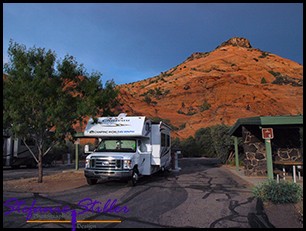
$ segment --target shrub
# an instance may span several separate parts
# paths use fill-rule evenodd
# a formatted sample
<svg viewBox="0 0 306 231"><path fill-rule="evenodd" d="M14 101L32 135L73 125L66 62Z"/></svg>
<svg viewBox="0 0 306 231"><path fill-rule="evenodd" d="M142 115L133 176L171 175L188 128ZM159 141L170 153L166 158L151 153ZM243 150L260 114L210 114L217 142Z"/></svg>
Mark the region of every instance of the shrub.
<svg viewBox="0 0 306 231"><path fill-rule="evenodd" d="M264 58L270 55L269 54L268 52L267 52L262 52L261 56L257 57L260 58Z"/></svg>
<svg viewBox="0 0 306 231"><path fill-rule="evenodd" d="M207 101L204 101L202 105L200 107L200 112L202 112L209 109L211 106Z"/></svg>
<svg viewBox="0 0 306 231"><path fill-rule="evenodd" d="M228 155L233 148L233 142L229 134L228 134L230 127L222 124L223 125L218 125L212 126L210 131L211 131L212 144L213 144L216 155L217 158L221 160L222 163L225 163L228 158Z"/></svg>
<svg viewBox="0 0 306 231"><path fill-rule="evenodd" d="M145 102L148 104L150 104L152 101L150 97L146 95L144 99L144 103Z"/></svg>
<svg viewBox="0 0 306 231"><path fill-rule="evenodd" d="M211 157L216 157L216 153L214 147L212 143L213 143L211 135L211 128L209 127L205 127L207 128L201 128L195 132L195 142L197 145L198 149L197 151L202 155L200 156Z"/></svg>
<svg viewBox="0 0 306 231"><path fill-rule="evenodd" d="M191 106L190 105L187 109L188 111L186 113L184 112L180 109L176 112L179 114L183 114L189 116L191 116L197 113L197 112L196 108L195 108Z"/></svg>
<svg viewBox="0 0 306 231"><path fill-rule="evenodd" d="M263 84L267 83L266 79L263 77L262 76L261 83Z"/></svg>
<svg viewBox="0 0 306 231"><path fill-rule="evenodd" d="M158 99L162 98L161 97L166 95L170 93L170 90L166 90L159 88L161 87L157 87L153 89L150 89L146 92L142 94L139 95L141 96L145 96L154 97Z"/></svg>
<svg viewBox="0 0 306 231"><path fill-rule="evenodd" d="M189 111L185 114L188 116L192 116L192 115L196 114L196 111Z"/></svg>
<svg viewBox="0 0 306 231"><path fill-rule="evenodd" d="M190 137L189 137L181 142L181 150L184 157L198 157L202 156L200 152L199 153L199 149L198 145L195 140L191 135Z"/></svg>
<svg viewBox="0 0 306 231"><path fill-rule="evenodd" d="M281 76L280 72L275 72L271 70L269 71L268 72L275 77Z"/></svg>
<svg viewBox="0 0 306 231"><path fill-rule="evenodd" d="M287 181L282 181L278 183L274 180L268 180L254 187L252 192L255 197L259 198L263 201L270 201L276 204L291 203L295 203L299 202L302 198L303 194L301 186L295 183Z"/></svg>
<svg viewBox="0 0 306 231"><path fill-rule="evenodd" d="M181 130L185 128L186 127L186 123L182 123L184 124L179 125L179 130Z"/></svg>
<svg viewBox="0 0 306 231"><path fill-rule="evenodd" d="M207 157L218 158L224 164L228 158L229 153L234 149L233 144L233 139L229 136L228 132L230 128L229 126L223 124L221 125L216 125L211 127L201 128L195 132L195 136L193 137L191 136L181 142L181 147L184 152L184 156L203 156ZM239 145L241 146L243 144L240 144L242 139L240 139ZM182 125L181 124L180 129Z"/></svg>

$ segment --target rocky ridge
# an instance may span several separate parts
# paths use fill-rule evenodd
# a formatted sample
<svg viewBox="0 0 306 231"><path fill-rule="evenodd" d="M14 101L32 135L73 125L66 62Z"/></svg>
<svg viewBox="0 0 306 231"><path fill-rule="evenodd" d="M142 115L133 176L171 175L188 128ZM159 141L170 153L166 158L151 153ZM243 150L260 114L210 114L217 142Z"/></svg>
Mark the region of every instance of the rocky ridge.
<svg viewBox="0 0 306 231"><path fill-rule="evenodd" d="M200 128L220 124L233 125L238 118L258 116L289 115L303 114L303 66L293 61L259 49L252 48L250 41L244 38L234 37L225 42L210 52L195 52L183 62L159 75L136 82L118 86L120 90L120 98L121 106L118 111L125 112L129 115L145 115L152 118L161 118L170 124L174 129L173 135L184 139L192 135Z"/></svg>

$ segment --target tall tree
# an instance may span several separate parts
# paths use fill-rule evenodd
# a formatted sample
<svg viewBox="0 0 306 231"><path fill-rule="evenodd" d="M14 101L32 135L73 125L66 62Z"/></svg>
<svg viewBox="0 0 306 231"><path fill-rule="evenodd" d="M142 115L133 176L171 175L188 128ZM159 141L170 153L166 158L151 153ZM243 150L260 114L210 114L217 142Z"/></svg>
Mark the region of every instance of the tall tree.
<svg viewBox="0 0 306 231"><path fill-rule="evenodd" d="M216 153L216 157L221 160L222 163L225 163L228 158L230 151L234 149L233 142L233 141L229 134L230 126L228 126L223 124L221 125L216 125L211 127L212 146L214 147Z"/></svg>
<svg viewBox="0 0 306 231"><path fill-rule="evenodd" d="M8 51L9 61L4 66L4 72L8 75L3 82L3 120L4 128L9 129L15 137L20 137L27 145L27 140L30 138L34 140L37 147L37 152L31 152L38 164L38 183L43 182L43 158L51 149L56 143L61 142L68 138L72 139L75 129L75 125L82 122L86 116L100 116L112 114L112 110L117 104L117 100L118 91L113 80L107 81L103 87L101 80L101 74L97 72L90 74L86 73L84 66L76 61L74 57L67 55L62 60L56 61L56 54L52 51L34 47L27 50L25 46L17 43L10 40Z"/></svg>
<svg viewBox="0 0 306 231"><path fill-rule="evenodd" d="M215 150L213 146L212 145L211 128L209 127L205 127L207 128L201 128L195 132L195 141L197 144L199 148L199 152L201 153L201 156L210 157L214 157L215 155Z"/></svg>

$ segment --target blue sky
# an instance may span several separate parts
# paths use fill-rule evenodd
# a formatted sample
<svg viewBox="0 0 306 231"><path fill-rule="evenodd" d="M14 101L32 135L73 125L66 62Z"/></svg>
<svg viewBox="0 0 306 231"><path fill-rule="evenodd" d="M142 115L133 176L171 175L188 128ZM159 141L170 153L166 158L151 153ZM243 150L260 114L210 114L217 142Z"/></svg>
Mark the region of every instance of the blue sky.
<svg viewBox="0 0 306 231"><path fill-rule="evenodd" d="M155 76L181 63L194 52L210 52L223 42L233 37L243 37L249 39L252 47L261 49L294 61L303 64L303 3L298 3L3 3L3 63L8 60L7 51L10 39L17 43L24 44L27 48L38 47L50 49L57 54L57 59L61 59L67 54L74 56L78 62L84 66L89 73L97 71L102 73L102 82L113 79L116 84L121 84L134 82Z"/></svg>

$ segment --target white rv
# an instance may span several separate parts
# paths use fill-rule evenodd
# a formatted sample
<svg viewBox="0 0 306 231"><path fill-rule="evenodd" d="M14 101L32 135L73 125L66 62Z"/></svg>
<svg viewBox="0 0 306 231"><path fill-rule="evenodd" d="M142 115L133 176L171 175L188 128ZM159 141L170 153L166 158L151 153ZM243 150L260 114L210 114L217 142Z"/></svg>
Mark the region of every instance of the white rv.
<svg viewBox="0 0 306 231"><path fill-rule="evenodd" d="M20 168L18 167L25 166L31 168L37 167L37 163L32 154L33 152L38 157L38 151L37 146L32 138L28 138L25 145L24 141L20 138L14 137L13 136L9 129L3 129L3 166L15 168ZM51 150L48 155L43 157L43 164L46 166L50 166L56 157L56 156ZM31 152L28 148L28 146L31 150Z"/></svg>
<svg viewBox="0 0 306 231"><path fill-rule="evenodd" d="M170 127L162 122L157 123L153 123L144 116L127 116L123 113L116 117L101 117L94 120L92 118L89 120L84 132L84 137L94 137L99 138L99 143L93 152L89 152L88 145L85 145L85 153L92 153L86 157L86 163L84 171L88 184L92 185L97 183L98 179L105 178L127 178L131 184L135 185L140 176L150 175L160 170L170 169L171 165L171 152Z"/></svg>
<svg viewBox="0 0 306 231"><path fill-rule="evenodd" d="M3 129L3 166L9 166L13 168L18 168L23 165L24 165L28 167L34 167L36 166L36 162L22 140L23 139L17 138L13 138L13 136L8 131ZM28 143L28 145L34 153L35 151L35 146L34 142L30 140Z"/></svg>

